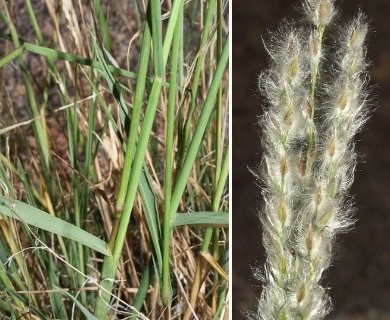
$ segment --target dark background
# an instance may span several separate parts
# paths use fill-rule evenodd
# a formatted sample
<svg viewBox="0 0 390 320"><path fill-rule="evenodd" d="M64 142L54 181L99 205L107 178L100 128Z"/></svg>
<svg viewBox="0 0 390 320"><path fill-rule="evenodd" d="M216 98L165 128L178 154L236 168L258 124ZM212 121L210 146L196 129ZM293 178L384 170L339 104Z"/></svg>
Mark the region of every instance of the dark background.
<svg viewBox="0 0 390 320"><path fill-rule="evenodd" d="M330 292L335 310L329 315L328 319L390 319L390 145L390 0L368 0L348 1L335 1L340 13L336 23L351 19L360 7L370 20L370 26L368 54L372 64L369 68L373 101L373 107L378 108L366 125L363 133L358 136L358 149L360 156L352 192L356 197L357 216L358 220L353 231L338 237L334 250L335 254L333 265L325 274L324 285L330 288ZM248 169L254 169L261 159L260 138L257 117L261 114L263 103L257 89L257 76L266 65L266 54L261 41L267 30L274 30L282 19L301 19L302 15L295 9L300 6L301 1L297 0L234 0L233 6L233 194L233 320L245 319L242 313L246 310L254 310L261 291L261 283L252 278L251 267L261 266L264 262L264 252L261 239L261 228L257 216L256 204L261 193Z"/></svg>

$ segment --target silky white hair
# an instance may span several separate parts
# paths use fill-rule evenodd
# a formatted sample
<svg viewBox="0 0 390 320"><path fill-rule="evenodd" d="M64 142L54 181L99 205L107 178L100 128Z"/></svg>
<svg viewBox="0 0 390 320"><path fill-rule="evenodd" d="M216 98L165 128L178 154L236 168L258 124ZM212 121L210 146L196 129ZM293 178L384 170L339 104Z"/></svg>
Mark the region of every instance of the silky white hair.
<svg viewBox="0 0 390 320"><path fill-rule="evenodd" d="M262 184L263 206L260 214L263 230L263 242L268 258L262 270L256 270L255 276L264 282L263 289L256 312L247 316L252 319L305 319L322 319L331 311L331 302L326 289L321 283L323 271L331 264L332 246L337 232L348 230L352 225L353 204L348 192L353 181L356 162L354 137L368 118L368 106L365 40L368 28L363 14L359 13L355 19L343 27L336 52L329 54L323 50L323 38L327 36L327 27L332 21L336 12L333 0L304 0L303 5L304 11L311 25L305 28L297 27L293 24L287 24L269 36L265 46L270 58L270 67L261 73L258 87L269 103L260 120L262 134L263 158L257 175ZM332 76L326 77L321 76L325 66Z"/></svg>

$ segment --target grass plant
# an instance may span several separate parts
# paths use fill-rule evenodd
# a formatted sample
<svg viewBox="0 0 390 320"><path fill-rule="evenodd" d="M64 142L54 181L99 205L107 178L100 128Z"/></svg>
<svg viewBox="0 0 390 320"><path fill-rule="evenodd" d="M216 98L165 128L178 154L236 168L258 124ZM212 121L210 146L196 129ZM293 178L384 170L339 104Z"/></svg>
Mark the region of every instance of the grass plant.
<svg viewBox="0 0 390 320"><path fill-rule="evenodd" d="M229 217L228 189L229 143L227 137L229 110L227 71L229 54L229 38L227 1L119 1L108 5L97 0L88 3L72 1L32 3L27 0L19 4L3 1L0 6L1 34L0 79L2 86L0 130L0 227L0 316L15 319L114 319L119 318L156 319L194 318L199 319L222 319L228 316L227 294L229 249L228 237Z"/></svg>

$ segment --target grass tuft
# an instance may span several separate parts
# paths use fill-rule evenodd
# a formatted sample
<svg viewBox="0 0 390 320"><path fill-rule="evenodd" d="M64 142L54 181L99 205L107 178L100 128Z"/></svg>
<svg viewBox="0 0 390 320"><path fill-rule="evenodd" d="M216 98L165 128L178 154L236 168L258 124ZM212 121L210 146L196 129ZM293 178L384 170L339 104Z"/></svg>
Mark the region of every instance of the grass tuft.
<svg viewBox="0 0 390 320"><path fill-rule="evenodd" d="M227 181L229 153L227 134L229 112L227 70L229 45L228 14L225 1L157 1L103 2L95 0L86 5L81 1L43 2L37 3L27 0L22 5L4 1L0 4L0 81L2 85L0 131L0 247L0 316L24 319L111 319L117 317L147 319L166 319L183 318L188 312L198 319L221 318L228 313L227 303L229 246L228 242L229 210Z"/></svg>

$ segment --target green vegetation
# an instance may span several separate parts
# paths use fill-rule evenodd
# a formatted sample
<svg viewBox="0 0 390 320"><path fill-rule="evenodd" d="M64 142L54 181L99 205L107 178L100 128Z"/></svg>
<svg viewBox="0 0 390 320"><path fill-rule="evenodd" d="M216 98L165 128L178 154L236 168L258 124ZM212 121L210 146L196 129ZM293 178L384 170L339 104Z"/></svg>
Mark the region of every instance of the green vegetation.
<svg viewBox="0 0 390 320"><path fill-rule="evenodd" d="M226 3L220 0L198 1L119 1L107 6L97 0L91 1L91 5L67 1L34 5L28 0L18 6L4 1L0 6L1 33L0 80L2 90L0 128L0 248L0 316L22 319L109 319L113 318L166 319L181 318L218 319L227 314L229 244L228 237L229 211L227 178L229 166L228 125L229 109L227 71L229 54L228 15Z"/></svg>

